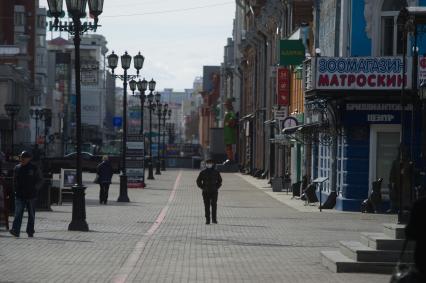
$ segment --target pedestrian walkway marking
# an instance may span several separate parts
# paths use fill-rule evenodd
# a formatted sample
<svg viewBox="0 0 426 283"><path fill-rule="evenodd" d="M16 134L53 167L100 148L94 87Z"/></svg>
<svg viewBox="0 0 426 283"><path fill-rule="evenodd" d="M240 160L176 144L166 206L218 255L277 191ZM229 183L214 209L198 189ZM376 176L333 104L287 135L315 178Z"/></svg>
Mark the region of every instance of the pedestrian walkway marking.
<svg viewBox="0 0 426 283"><path fill-rule="evenodd" d="M146 244L149 239L153 236L155 232L160 226L164 220L166 216L168 210L171 204L175 197L178 186L179 186L182 173L182 171L180 171L175 181L172 191L166 204L162 209L160 213L153 224L140 240L136 243L135 247L132 252L128 257L112 280L112 282L117 283L122 283L126 282L128 277L134 268L135 268L138 261L142 254Z"/></svg>

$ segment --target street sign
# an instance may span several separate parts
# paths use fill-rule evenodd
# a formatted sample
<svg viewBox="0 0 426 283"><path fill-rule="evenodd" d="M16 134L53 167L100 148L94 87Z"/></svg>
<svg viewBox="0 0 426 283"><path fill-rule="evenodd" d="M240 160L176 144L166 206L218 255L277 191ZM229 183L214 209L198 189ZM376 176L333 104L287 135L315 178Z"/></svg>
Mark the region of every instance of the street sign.
<svg viewBox="0 0 426 283"><path fill-rule="evenodd" d="M113 126L116 127L121 127L122 125L122 117L118 116L114 116L116 117L113 117Z"/></svg>

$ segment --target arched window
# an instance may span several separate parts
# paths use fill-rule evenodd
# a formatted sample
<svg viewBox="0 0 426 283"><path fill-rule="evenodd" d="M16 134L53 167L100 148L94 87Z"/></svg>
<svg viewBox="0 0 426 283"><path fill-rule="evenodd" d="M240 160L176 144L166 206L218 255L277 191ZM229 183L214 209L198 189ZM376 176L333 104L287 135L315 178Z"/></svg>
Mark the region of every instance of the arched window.
<svg viewBox="0 0 426 283"><path fill-rule="evenodd" d="M397 19L399 12L402 8L407 6L406 0L384 0L382 5L381 14L381 56L391 56L402 55L403 51L402 36L402 32L398 29L397 24Z"/></svg>

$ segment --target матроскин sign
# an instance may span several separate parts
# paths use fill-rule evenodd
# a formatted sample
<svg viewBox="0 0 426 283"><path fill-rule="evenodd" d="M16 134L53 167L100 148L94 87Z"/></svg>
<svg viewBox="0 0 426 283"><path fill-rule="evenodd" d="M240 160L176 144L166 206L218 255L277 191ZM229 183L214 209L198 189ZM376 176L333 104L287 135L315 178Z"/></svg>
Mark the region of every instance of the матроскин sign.
<svg viewBox="0 0 426 283"><path fill-rule="evenodd" d="M402 57L351 57L347 58L335 57L322 57L317 58L316 85L316 89L353 89L361 90L376 89L401 89L405 78L406 84L406 88L411 88L411 59L406 60L406 73L403 77L403 62Z"/></svg>

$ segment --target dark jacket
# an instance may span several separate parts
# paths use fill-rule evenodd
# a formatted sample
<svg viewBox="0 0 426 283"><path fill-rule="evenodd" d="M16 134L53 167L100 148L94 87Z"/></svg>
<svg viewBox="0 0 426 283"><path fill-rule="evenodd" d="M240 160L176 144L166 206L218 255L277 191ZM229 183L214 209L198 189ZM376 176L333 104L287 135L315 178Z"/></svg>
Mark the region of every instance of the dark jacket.
<svg viewBox="0 0 426 283"><path fill-rule="evenodd" d="M407 224L405 232L408 239L416 242L415 253L415 260L416 266L423 275L426 276L426 229L425 225L424 218L426 214L426 197L421 199L415 202L411 211L409 223Z"/></svg>
<svg viewBox="0 0 426 283"><path fill-rule="evenodd" d="M219 172L213 168L206 168L200 172L196 182L198 187L203 190L210 191L218 190L221 186L222 184L222 180L221 176Z"/></svg>
<svg viewBox="0 0 426 283"><path fill-rule="evenodd" d="M40 170L37 166L30 162L27 165L23 166L20 164L16 165L14 169L14 190L17 197L23 199L33 199L37 197L38 190L40 189L43 184L43 177Z"/></svg>
<svg viewBox="0 0 426 283"><path fill-rule="evenodd" d="M98 178L99 183L111 183L111 181L113 174L113 169L110 162L108 161L102 161L97 167L97 173L99 176L99 180Z"/></svg>

